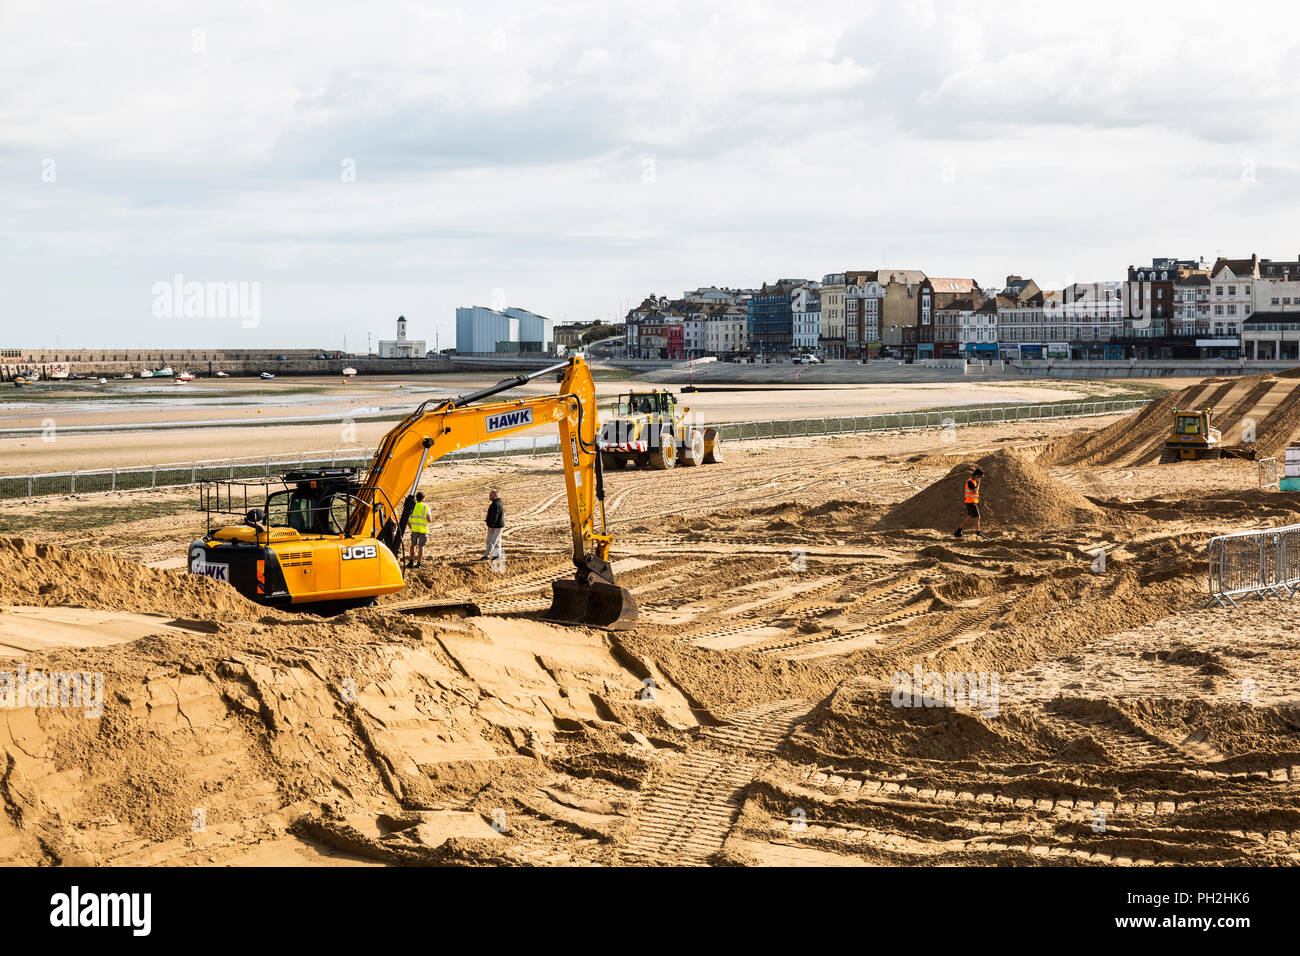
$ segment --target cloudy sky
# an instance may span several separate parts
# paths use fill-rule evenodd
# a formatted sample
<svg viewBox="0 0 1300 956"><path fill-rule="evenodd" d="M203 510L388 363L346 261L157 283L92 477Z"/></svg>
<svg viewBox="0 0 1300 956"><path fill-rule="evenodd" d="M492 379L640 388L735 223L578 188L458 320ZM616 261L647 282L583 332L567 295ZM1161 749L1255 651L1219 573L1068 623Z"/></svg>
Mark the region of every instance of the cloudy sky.
<svg viewBox="0 0 1300 956"><path fill-rule="evenodd" d="M1282 5L1187 3L1163 10L1135 3L908 2L609 2L269 2L94 4L0 1L0 346L148 346L363 347L368 333L388 338L398 312L411 319L411 335L450 346L456 305L518 305L562 320L613 319L650 291L673 294L703 284L747 285L847 268L907 267L994 283L1013 271L1048 285L1122 277L1124 267L1155 255L1296 257L1300 198L1300 38ZM159 304L161 284L244 283L259 296L256 322Z"/></svg>

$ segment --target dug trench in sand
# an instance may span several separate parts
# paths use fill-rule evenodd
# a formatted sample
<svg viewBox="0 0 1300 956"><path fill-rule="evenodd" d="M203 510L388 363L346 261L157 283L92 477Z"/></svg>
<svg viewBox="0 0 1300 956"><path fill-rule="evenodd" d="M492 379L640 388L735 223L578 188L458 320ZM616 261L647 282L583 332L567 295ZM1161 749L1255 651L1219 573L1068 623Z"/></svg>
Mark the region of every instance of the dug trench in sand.
<svg viewBox="0 0 1300 956"><path fill-rule="evenodd" d="M567 560L568 530L546 461L464 467L424 489L436 500L426 569L415 569L404 597L473 598L485 617L460 621L416 620L380 606L327 619L265 610L216 583L137 564L186 545L194 530L184 517L142 519L0 543L0 603L19 611L131 616L119 641L81 648L54 641L14 651L0 666L104 675L103 715L52 707L1 709L0 858L25 863L572 864L583 863L1152 865L1171 862L1288 864L1300 859L1300 725L1292 705L1300 654L1285 604L1261 604L1239 613L1204 607L1204 542L1223 530L1300 521L1296 497L1256 490L1253 462L1077 464L1072 457L1096 433L1116 447L1144 446L1143 420L1130 416L1087 428L1064 422L960 430L958 448L936 436L860 436L737 444L703 484L691 469L619 474L608 482L617 574L643 610L634 633L547 626L537 618ZM480 496L489 481L513 502L511 561L502 573L464 560L466 540L481 543ZM954 542L949 519L973 463L983 466L990 539ZM921 668L921 706L894 706L895 675ZM947 706L947 682L973 674L974 706ZM925 675L944 678L944 706L925 706Z"/></svg>

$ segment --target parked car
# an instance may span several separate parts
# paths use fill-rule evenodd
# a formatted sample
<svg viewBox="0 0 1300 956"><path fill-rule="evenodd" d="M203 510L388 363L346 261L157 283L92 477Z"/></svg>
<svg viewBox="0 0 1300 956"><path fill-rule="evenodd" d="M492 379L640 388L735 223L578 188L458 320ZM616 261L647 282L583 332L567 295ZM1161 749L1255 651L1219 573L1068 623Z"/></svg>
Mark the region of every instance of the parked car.
<svg viewBox="0 0 1300 956"><path fill-rule="evenodd" d="M276 360L282 362L287 360L287 355L281 354L276 356Z"/></svg>
<svg viewBox="0 0 1300 956"><path fill-rule="evenodd" d="M824 363L822 359L815 355L809 354L797 356L794 361L801 364L811 365Z"/></svg>

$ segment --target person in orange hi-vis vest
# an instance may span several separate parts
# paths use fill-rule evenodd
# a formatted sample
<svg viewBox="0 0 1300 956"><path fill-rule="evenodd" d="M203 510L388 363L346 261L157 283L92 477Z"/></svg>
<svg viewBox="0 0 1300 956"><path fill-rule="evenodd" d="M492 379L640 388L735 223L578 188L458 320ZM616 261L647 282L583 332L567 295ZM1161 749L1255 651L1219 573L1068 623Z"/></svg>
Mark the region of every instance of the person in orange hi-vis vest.
<svg viewBox="0 0 1300 956"><path fill-rule="evenodd" d="M955 537L962 537L963 530L973 522L977 536L984 538L981 528L979 507L980 495L980 490L983 474L982 469L976 467L964 484L964 502L966 507L967 515L960 526L955 531Z"/></svg>

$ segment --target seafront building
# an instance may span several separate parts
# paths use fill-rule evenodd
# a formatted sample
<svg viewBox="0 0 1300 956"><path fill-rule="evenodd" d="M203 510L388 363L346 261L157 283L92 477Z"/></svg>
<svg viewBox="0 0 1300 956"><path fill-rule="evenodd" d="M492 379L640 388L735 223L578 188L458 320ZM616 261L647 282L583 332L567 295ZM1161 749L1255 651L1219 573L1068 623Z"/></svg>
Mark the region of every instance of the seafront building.
<svg viewBox="0 0 1300 956"><path fill-rule="evenodd" d="M456 308L456 351L459 355L482 356L537 353L555 354L554 321L525 309L512 307L501 310L480 306Z"/></svg>
<svg viewBox="0 0 1300 956"><path fill-rule="evenodd" d="M978 361L1174 359L1272 360L1300 358L1300 260L1272 260L1253 254L1248 258L1153 257L1149 265L1129 265L1123 280L1070 281L1061 289L1042 288L1032 277L1009 274L1001 286L984 288L973 277L937 277L918 269L839 270L823 274L820 281L781 279L751 289L708 286L686 293L678 300L651 294L624 316L626 355L646 359L714 357L758 361L811 352L827 359L963 359ZM741 311L745 318L743 334L734 324Z"/></svg>

